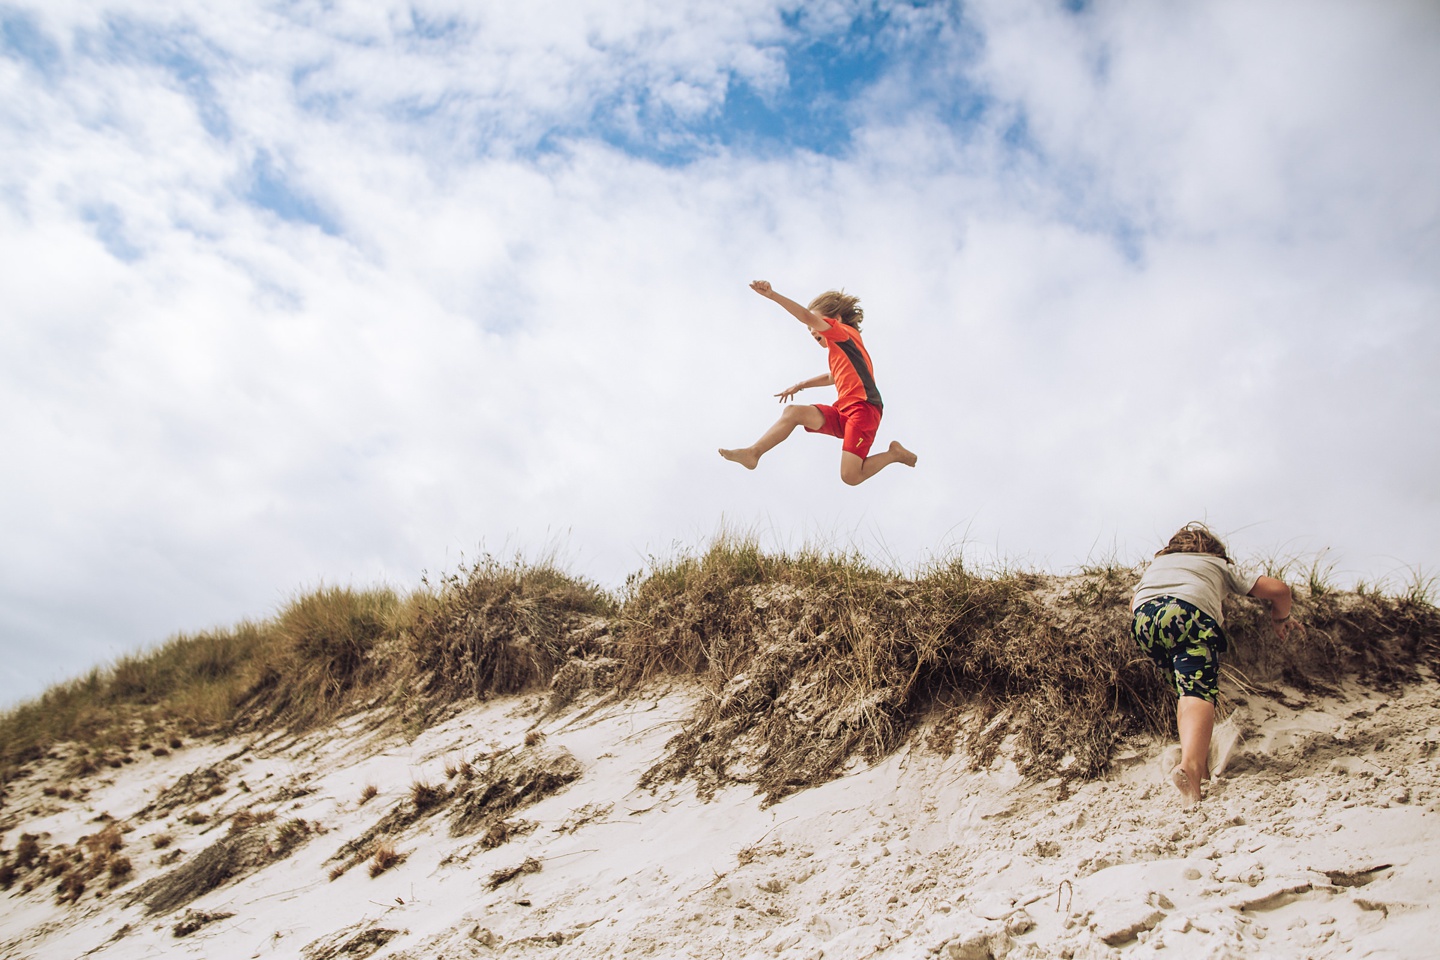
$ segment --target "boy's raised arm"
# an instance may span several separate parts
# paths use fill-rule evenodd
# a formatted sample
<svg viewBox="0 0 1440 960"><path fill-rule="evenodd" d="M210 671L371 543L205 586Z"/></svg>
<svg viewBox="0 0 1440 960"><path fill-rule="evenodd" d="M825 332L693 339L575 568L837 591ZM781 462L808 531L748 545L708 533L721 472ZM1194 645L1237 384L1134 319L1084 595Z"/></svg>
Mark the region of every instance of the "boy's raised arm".
<svg viewBox="0 0 1440 960"><path fill-rule="evenodd" d="M1267 576L1260 576L1248 596L1268 601L1270 605L1272 626L1277 634L1283 639L1291 626L1290 619L1293 597L1290 588L1283 581Z"/></svg>
<svg viewBox="0 0 1440 960"><path fill-rule="evenodd" d="M750 284L751 289L763 296L777 303L812 330L818 333L828 329L828 325L819 314L805 307L774 290L769 282L764 280L757 280Z"/></svg>

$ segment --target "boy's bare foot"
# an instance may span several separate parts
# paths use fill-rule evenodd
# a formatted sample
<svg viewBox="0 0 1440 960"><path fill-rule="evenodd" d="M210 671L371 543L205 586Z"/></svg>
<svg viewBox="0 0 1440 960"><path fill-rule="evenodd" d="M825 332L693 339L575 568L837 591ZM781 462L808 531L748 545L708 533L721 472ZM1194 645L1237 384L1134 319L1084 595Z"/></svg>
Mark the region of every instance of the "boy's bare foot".
<svg viewBox="0 0 1440 960"><path fill-rule="evenodd" d="M727 460L740 464L750 470L755 470L760 457L747 449L719 449L719 454Z"/></svg>
<svg viewBox="0 0 1440 960"><path fill-rule="evenodd" d="M918 459L917 455L905 448L897 441L892 441L889 446L888 452L896 458L896 461L910 467L915 467Z"/></svg>

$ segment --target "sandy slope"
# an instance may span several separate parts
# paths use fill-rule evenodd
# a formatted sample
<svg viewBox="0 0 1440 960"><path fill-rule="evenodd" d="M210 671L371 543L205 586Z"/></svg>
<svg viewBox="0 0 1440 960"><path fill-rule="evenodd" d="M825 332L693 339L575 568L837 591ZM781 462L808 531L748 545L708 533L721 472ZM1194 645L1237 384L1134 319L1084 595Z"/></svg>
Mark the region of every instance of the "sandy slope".
<svg viewBox="0 0 1440 960"><path fill-rule="evenodd" d="M105 813L120 821L134 875L111 891L97 880L74 905L57 905L53 877L0 894L0 955L16 958L269 957L669 957L890 958L927 957L1426 957L1440 954L1440 685L1432 683L1392 696L1353 690L1343 698L1304 704L1297 695L1253 698L1239 709L1230 768L1198 811L1184 811L1160 777L1163 743L1129 743L1108 779L1079 786L1024 781L1003 758L984 772L919 745L766 808L744 787L701 803L688 783L644 791L635 785L677 729L695 691L680 685L621 702L591 700L546 717L543 697L498 700L467 710L410 742L364 728L366 717L303 739L196 744L105 772L82 800L53 797L64 755L11 786L0 845L13 852L25 832L53 853L101 829ZM477 832L452 837L458 797L405 824L414 781L474 789L445 770L494 751L503 763L578 761L579 779L508 815L515 835L491 850ZM143 885L212 857L244 809L263 815L233 837L269 838L259 865L186 904L155 914L133 898ZM402 822L390 834L404 861L372 878L365 861L331 881L335 853L388 816ZM302 838L288 853L275 847L278 826L294 817L306 821ZM496 873L525 866L495 886ZM362 804L367 783L380 793Z"/></svg>

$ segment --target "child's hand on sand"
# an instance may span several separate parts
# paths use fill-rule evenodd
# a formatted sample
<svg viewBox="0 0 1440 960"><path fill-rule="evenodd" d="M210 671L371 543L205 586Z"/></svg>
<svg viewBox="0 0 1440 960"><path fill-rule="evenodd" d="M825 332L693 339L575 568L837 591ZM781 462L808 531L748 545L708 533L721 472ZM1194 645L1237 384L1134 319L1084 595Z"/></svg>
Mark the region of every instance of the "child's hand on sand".
<svg viewBox="0 0 1440 960"><path fill-rule="evenodd" d="M769 298L772 291L771 285L769 281L761 280L757 280L750 284L751 289L763 296Z"/></svg>
<svg viewBox="0 0 1440 960"><path fill-rule="evenodd" d="M1287 616L1282 620L1271 620L1272 627L1277 639L1285 640L1292 631L1298 631L1298 638L1303 638L1305 635L1304 624Z"/></svg>

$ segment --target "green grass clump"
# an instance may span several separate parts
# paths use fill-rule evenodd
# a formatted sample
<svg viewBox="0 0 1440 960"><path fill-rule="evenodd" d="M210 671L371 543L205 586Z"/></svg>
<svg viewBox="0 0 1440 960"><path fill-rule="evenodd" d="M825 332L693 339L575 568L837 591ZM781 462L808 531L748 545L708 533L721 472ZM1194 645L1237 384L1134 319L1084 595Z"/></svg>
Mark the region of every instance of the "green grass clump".
<svg viewBox="0 0 1440 960"><path fill-rule="evenodd" d="M52 745L65 740L85 744L89 749L128 748L149 729L175 729L198 733L229 721L264 669L273 645L268 626L245 622L233 628L179 636L154 649L121 658L109 669L94 669L79 679L56 685L37 698L0 715L0 769L36 759Z"/></svg>
<svg viewBox="0 0 1440 960"><path fill-rule="evenodd" d="M156 648L123 657L110 666L54 687L0 715L0 773L41 757L56 743L78 743L91 759L78 760L77 773L94 772L111 750L126 751L136 742L168 742L176 729L189 733L220 732L242 726L306 730L362 706L404 700L411 716L462 698L513 693L548 684L558 666L587 647L576 631L614 611L614 601L597 586L564 573L553 563L500 562L489 557L404 597L390 588L323 587L295 597L271 619L176 637Z"/></svg>
<svg viewBox="0 0 1440 960"><path fill-rule="evenodd" d="M353 703L356 695L366 693L391 666L378 653L395 642L408 624L404 615L409 609L390 588L362 590L330 587L296 598L268 625L269 650L264 669L245 699L246 712L260 721L303 728L331 719Z"/></svg>

